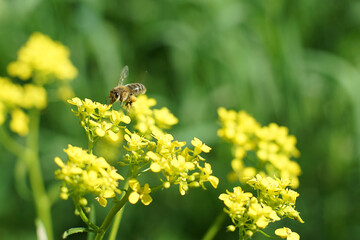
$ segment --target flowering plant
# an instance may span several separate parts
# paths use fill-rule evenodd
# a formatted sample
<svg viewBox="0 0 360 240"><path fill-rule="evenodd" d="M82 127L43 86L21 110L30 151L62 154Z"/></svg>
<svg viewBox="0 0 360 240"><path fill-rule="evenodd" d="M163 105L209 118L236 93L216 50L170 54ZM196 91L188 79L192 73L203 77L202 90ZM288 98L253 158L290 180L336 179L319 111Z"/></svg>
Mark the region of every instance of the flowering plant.
<svg viewBox="0 0 360 240"><path fill-rule="evenodd" d="M37 215L36 221L38 237L39 239L45 236L49 240L53 239L51 209L51 200L45 189L39 161L39 146L38 142L40 118L40 113L48 106L48 93L46 86L51 84L56 86L55 88L57 93L51 96L52 100L63 100L74 95L68 83L77 76L77 70L70 61L69 49L59 42L54 41L49 37L41 33L33 33L23 47L22 46L18 52L17 60L11 63L7 67L7 71L11 78L7 77L0 77L0 120L1 144L9 151L18 157L17 165L21 166L27 170L29 176L33 199L36 207ZM10 119L7 119L9 114ZM17 135L14 136L11 132Z"/></svg>
<svg viewBox="0 0 360 240"><path fill-rule="evenodd" d="M221 124L221 128L218 131L218 135L222 138L231 143L234 150L234 158L231 163L233 171L229 175L230 180L239 180L241 184L250 186L256 191L256 195L250 192L246 192L239 186L233 188L233 192L227 191L219 196L226 206L224 210L227 215L231 218L232 224L227 227L229 231L239 230L239 239L247 239L252 237L256 232L260 232L269 237L271 237L262 231L269 223L277 221L287 217L298 221L304 223L300 216L299 212L295 210L296 198L300 195L287 187L297 188L299 185L298 177L301 172L298 164L290 158L299 156L299 152L295 146L296 140L294 136L288 134L288 129L285 127L280 127L276 124L272 123L268 126L263 127L252 117L243 111L237 112L223 108L219 108L218 112ZM276 229L275 234L282 238L286 238L290 240L296 240L300 238L298 234L287 228Z"/></svg>
<svg viewBox="0 0 360 240"><path fill-rule="evenodd" d="M71 196L76 207L76 211L88 227L67 230L64 236L80 232L95 232L97 239L102 239L116 213L121 210L126 202L133 204L140 202L145 205L149 205L153 200L150 194L157 190L169 188L173 185L178 185L180 194L185 195L190 188L205 187L205 183L209 182L215 189L220 180L212 174L211 166L200 154L207 153L212 149L195 137L191 142L193 149L186 147L186 142L175 141L172 135L163 131L177 123L177 118L173 116L167 108L158 109L150 109L156 103L154 99L140 96L130 111L130 117L121 110L115 111L110 105L106 105L86 99L74 98L68 101L77 108L72 110L78 118L88 137L88 151L69 145L65 151L69 157L66 163L57 156L54 161L61 168L55 171L56 177L63 181L60 198L67 199ZM107 136L116 141L118 137L117 132L121 132L125 141L123 145L125 152L122 158L117 163L122 168L127 168L128 173L125 179L104 158L93 155L93 147L98 140ZM87 206L88 202L85 195L91 193L100 205L105 207L109 199L113 199L114 204L101 226L97 226L89 220L85 213L92 210ZM152 185L148 182L140 183L140 175L151 174L158 176L159 184ZM134 127L135 131L130 131L130 122L135 120ZM121 189L119 181L123 181ZM112 228L115 232L118 228Z"/></svg>

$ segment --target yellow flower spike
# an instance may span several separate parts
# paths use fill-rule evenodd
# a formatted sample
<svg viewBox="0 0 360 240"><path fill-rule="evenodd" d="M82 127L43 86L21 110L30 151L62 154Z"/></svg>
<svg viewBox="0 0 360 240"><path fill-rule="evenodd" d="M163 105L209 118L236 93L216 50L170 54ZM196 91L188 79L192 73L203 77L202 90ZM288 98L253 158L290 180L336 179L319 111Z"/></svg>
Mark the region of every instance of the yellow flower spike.
<svg viewBox="0 0 360 240"><path fill-rule="evenodd" d="M202 143L202 141L195 137L194 138L191 142L191 144L195 147L194 151L194 155L197 155L201 153L202 152L208 153L211 149L211 148L206 145L207 144Z"/></svg>
<svg viewBox="0 0 360 240"><path fill-rule="evenodd" d="M18 77L22 79L30 78L31 73L36 72L40 73L44 77L35 79L37 80L41 80L40 84L44 84L51 80L50 76L54 76L60 80L70 80L76 77L77 73L77 69L72 64L69 58L69 50L60 43L54 41L46 35L39 33L33 33L25 44L18 52L18 59L16 62L9 64L8 69L9 75Z"/></svg>
<svg viewBox="0 0 360 240"><path fill-rule="evenodd" d="M28 126L29 124L29 118L23 111L19 109L14 109L11 114L10 129L14 132L21 136L24 136L28 134L29 130Z"/></svg>

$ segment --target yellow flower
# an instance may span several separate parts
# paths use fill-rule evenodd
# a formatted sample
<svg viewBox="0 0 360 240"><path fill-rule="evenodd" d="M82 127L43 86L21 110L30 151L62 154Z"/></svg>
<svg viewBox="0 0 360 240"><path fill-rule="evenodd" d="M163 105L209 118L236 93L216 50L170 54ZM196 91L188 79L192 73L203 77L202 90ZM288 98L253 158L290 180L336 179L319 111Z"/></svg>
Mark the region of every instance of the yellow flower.
<svg viewBox="0 0 360 240"><path fill-rule="evenodd" d="M29 118L23 111L19 109L16 109L11 112L11 114L10 129L14 132L20 135L20 136L24 136L28 134L29 130L28 126L29 124Z"/></svg>
<svg viewBox="0 0 360 240"><path fill-rule="evenodd" d="M32 73L32 68L27 64L23 62L17 61L19 62L14 62L10 63L7 67L7 70L10 76L17 76L22 80L26 80L30 78Z"/></svg>
<svg viewBox="0 0 360 240"><path fill-rule="evenodd" d="M222 193L219 197L219 199L223 201L225 205L229 208L230 212L233 212L238 214L242 214L247 209L243 208L248 204L249 200L253 195L249 192L245 192L240 188L242 187L234 187L232 192L226 190L226 194Z"/></svg>
<svg viewBox="0 0 360 240"><path fill-rule="evenodd" d="M42 84L46 83L52 79L48 77L54 76L60 80L71 80L77 76L77 69L72 64L69 58L70 54L68 48L64 46L59 42L54 41L46 35L39 33L33 33L23 47L19 50L17 61L9 64L8 69L9 75L23 79L29 79L32 73L36 72L41 73L35 80Z"/></svg>
<svg viewBox="0 0 360 240"><path fill-rule="evenodd" d="M209 163L205 163L205 167L203 168L201 168L201 173L199 183L204 189L206 189L204 185L203 186L204 182L205 182L209 181L212 186L216 189L219 183L219 179L216 177L212 175L211 176L212 172L211 165Z"/></svg>
<svg viewBox="0 0 360 240"><path fill-rule="evenodd" d="M145 187L141 187L140 183L135 179L131 179L129 180L129 184L130 188L134 191L129 195L129 201L131 204L135 204L138 202L139 198L144 205L149 205L152 201L152 199L150 195L149 194L151 193L151 189L147 183L143 186Z"/></svg>
<svg viewBox="0 0 360 240"><path fill-rule="evenodd" d="M125 132L128 133L124 135L124 138L128 143L126 147L123 147L128 151L135 151L140 149L147 145L148 145L148 140L147 140L135 133L131 133L128 129L125 129Z"/></svg>
<svg viewBox="0 0 360 240"><path fill-rule="evenodd" d="M111 113L110 121L114 124L117 125L121 122L128 124L132 121L131 120L129 116L127 116L122 112L112 110Z"/></svg>
<svg viewBox="0 0 360 240"><path fill-rule="evenodd" d="M24 94L22 86L21 86L17 84L13 84L9 78L6 78L0 77L0 102L3 102L6 106L10 107L14 107L21 106L23 101L23 94Z"/></svg>
<svg viewBox="0 0 360 240"><path fill-rule="evenodd" d="M297 232L292 232L291 229L284 227L282 228L276 229L275 232L276 235L282 238L286 238L288 240L299 240L300 238L299 234L295 233Z"/></svg>
<svg viewBox="0 0 360 240"><path fill-rule="evenodd" d="M211 148L207 146L208 145L202 143L202 141L195 137L194 138L191 142L191 144L195 147L194 152L195 155L197 155L201 153L201 152L205 152L206 153L210 152Z"/></svg>
<svg viewBox="0 0 360 240"><path fill-rule="evenodd" d="M32 84L27 84L24 86L24 90L22 106L25 108L29 108L34 107L38 109L43 109L46 107L47 103L47 96L46 91L43 87L34 85Z"/></svg>
<svg viewBox="0 0 360 240"><path fill-rule="evenodd" d="M164 129L170 129L173 125L177 124L178 120L169 110L168 108L164 107L160 109L152 109L152 107L156 105L156 100L152 98L148 98L146 95L142 95L137 98L137 101L133 103L133 107L130 112L131 117L135 123L135 128L142 134L149 136L154 131L160 131Z"/></svg>
<svg viewBox="0 0 360 240"><path fill-rule="evenodd" d="M167 129L174 125L178 123L178 119L172 114L170 112L168 108L164 107L159 110L155 109L153 110L155 121L159 128L163 129Z"/></svg>

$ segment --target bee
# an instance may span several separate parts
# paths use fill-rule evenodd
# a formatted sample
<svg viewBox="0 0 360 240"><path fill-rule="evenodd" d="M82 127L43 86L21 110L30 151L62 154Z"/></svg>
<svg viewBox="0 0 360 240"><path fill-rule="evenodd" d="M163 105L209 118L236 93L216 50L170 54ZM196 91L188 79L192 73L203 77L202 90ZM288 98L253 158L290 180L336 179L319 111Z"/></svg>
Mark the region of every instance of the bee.
<svg viewBox="0 0 360 240"><path fill-rule="evenodd" d="M125 104L125 107L126 105L128 111L132 104L132 103L136 101L136 95L143 94L146 92L146 88L143 84L139 83L132 83L124 85L123 84L124 80L127 78L129 70L127 65L122 70L119 81L117 86L111 90L109 94L110 102L111 105L116 102L119 101L121 105Z"/></svg>

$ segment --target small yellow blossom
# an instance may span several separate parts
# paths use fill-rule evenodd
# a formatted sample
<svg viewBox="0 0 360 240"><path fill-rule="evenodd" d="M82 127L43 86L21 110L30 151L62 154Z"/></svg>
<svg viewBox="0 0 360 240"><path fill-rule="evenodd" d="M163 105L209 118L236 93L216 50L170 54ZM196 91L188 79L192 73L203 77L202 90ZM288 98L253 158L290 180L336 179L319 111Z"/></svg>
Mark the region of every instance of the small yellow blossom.
<svg viewBox="0 0 360 240"><path fill-rule="evenodd" d="M129 180L129 184L130 188L134 191L129 195L129 201L131 204L135 204L138 202L139 198L144 205L149 205L152 201L152 199L150 195L149 194L151 193L151 189L147 183L143 186L145 187L141 187L140 183L135 179L131 179Z"/></svg>
<svg viewBox="0 0 360 240"><path fill-rule="evenodd" d="M171 113L170 112L168 108L164 107L159 110L155 109L153 110L155 121L158 127L162 129L167 129L174 125L178 123L178 119Z"/></svg>
<svg viewBox="0 0 360 240"><path fill-rule="evenodd" d="M11 112L11 114L10 129L14 132L20 135L20 136L24 136L28 134L29 130L28 126L29 124L29 118L23 111L19 109L16 109Z"/></svg>
<svg viewBox="0 0 360 240"><path fill-rule="evenodd" d="M46 107L47 103L47 96L46 91L43 87L30 84L26 84L24 87L23 101L22 106L25 108L29 108L34 107L38 109L43 109Z"/></svg>
<svg viewBox="0 0 360 240"><path fill-rule="evenodd" d="M299 240L300 238L299 234L295 233L297 232L292 232L291 229L284 227L282 228L276 229L275 232L276 235L282 238L286 238L288 240Z"/></svg>
<svg viewBox="0 0 360 240"><path fill-rule="evenodd" d="M149 141L135 133L131 133L128 129L125 129L125 132L128 133L124 135L124 139L126 140L128 144L125 148L128 151L134 151L139 150L148 144Z"/></svg>
<svg viewBox="0 0 360 240"><path fill-rule="evenodd" d="M206 153L210 152L211 148L207 146L208 145L202 143L202 141L195 137L191 142L191 144L195 147L194 152L195 155L197 155L201 153L201 152L205 152Z"/></svg>
<svg viewBox="0 0 360 240"><path fill-rule="evenodd" d="M28 80L31 76L32 72L32 68L27 64L23 62L19 61L15 62L10 63L7 67L7 70L10 76L17 76L22 80Z"/></svg>
<svg viewBox="0 0 360 240"><path fill-rule="evenodd" d="M152 98L148 98L146 95L142 95L137 98L137 101L133 103L133 106L130 112L131 117L135 123L135 129L139 131L140 133L145 135L150 136L153 131L159 131L171 128L174 125L178 123L178 119L170 112L168 108L164 107L160 109L152 109L156 104L156 100Z"/></svg>
<svg viewBox="0 0 360 240"><path fill-rule="evenodd" d="M0 102L2 102L7 106L11 108L12 107L17 107L22 106L23 102L23 99L24 91L22 86L17 84L12 83L10 79L6 78L0 77Z"/></svg>

